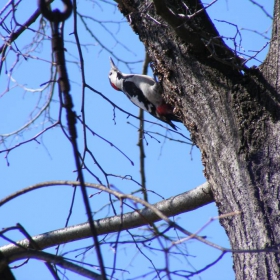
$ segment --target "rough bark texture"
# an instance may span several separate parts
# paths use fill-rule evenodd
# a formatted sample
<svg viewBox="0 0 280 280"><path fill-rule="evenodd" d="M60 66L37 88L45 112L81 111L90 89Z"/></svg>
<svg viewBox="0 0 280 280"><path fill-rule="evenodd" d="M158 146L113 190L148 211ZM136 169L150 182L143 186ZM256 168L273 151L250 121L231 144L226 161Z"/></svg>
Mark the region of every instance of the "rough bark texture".
<svg viewBox="0 0 280 280"><path fill-rule="evenodd" d="M195 0L177 1L154 0L150 6L147 1L129 0L119 1L119 8L128 19L133 29L145 45L154 64L158 75L161 79L166 100L174 105L177 112L191 133L194 143L200 148L205 169L205 175L212 188L217 206L221 214L239 210L243 214L222 220L233 250L280 249L280 213L279 209L280 161L279 149L280 145L280 114L279 39L280 21L279 8L279 0L275 2L274 23L270 52L264 63L258 69L248 69L242 66L242 60L229 50L220 39L213 39L218 33L205 12L200 13L190 19L182 16L185 11L181 2L185 2L193 13L201 8L200 2ZM259 252L257 253L234 253L233 256L236 279L280 279L280 255L273 252Z"/></svg>

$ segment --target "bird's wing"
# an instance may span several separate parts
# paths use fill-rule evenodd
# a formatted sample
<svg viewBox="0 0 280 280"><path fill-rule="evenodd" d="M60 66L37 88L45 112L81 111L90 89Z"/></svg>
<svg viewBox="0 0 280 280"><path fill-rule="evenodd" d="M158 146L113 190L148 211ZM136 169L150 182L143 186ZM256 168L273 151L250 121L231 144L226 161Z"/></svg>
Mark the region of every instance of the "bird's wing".
<svg viewBox="0 0 280 280"><path fill-rule="evenodd" d="M156 115L156 107L145 97L140 89L132 82L126 80L123 84L123 91L127 96L135 105L144 110L148 112L153 115Z"/></svg>

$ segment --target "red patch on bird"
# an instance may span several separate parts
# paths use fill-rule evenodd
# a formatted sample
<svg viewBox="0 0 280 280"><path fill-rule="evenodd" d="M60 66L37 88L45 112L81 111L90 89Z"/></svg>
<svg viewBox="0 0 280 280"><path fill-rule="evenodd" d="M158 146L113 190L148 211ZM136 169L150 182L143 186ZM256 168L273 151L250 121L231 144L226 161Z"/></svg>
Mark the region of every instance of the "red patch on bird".
<svg viewBox="0 0 280 280"><path fill-rule="evenodd" d="M115 84L114 84L110 81L111 86L116 90L121 91L120 89L115 86Z"/></svg>
<svg viewBox="0 0 280 280"><path fill-rule="evenodd" d="M163 104L159 106L156 109L158 114L160 115L164 115L173 114L173 109L171 105L167 104Z"/></svg>

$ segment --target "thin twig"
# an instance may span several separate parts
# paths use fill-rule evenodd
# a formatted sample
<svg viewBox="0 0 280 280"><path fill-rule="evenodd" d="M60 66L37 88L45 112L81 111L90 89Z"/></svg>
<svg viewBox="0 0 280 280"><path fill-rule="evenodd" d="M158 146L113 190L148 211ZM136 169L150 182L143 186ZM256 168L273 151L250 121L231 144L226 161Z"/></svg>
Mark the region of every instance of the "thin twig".
<svg viewBox="0 0 280 280"><path fill-rule="evenodd" d="M137 145L139 146L140 155L139 153L140 161L140 166L141 186L143 195L143 199L148 202L148 196L146 188L146 183L145 164L145 160L146 154L145 156L144 141L144 111L140 107L139 112L139 132L138 141ZM147 76L148 66L150 59L147 52L146 51L145 58L143 63L142 74Z"/></svg>
<svg viewBox="0 0 280 280"><path fill-rule="evenodd" d="M272 20L273 20L273 17L265 10L264 6L260 5L260 4L253 0L249 0L249 1L260 8L266 15L268 17Z"/></svg>

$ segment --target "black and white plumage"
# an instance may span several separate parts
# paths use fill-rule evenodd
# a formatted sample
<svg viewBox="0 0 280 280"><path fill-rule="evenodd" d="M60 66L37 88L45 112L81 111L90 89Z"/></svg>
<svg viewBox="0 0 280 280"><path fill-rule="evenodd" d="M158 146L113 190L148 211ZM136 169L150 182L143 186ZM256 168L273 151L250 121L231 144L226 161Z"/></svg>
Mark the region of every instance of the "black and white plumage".
<svg viewBox="0 0 280 280"><path fill-rule="evenodd" d="M116 90L124 92L131 102L135 104L138 107L146 111L158 119L170 125L174 129L176 130L176 126L170 121L180 121L173 113L173 107L170 105L165 103L164 99L162 98L160 85L152 78L146 75L132 74L125 74L120 71L115 65L112 59L110 57L111 67L109 74L109 80L112 87Z"/></svg>

